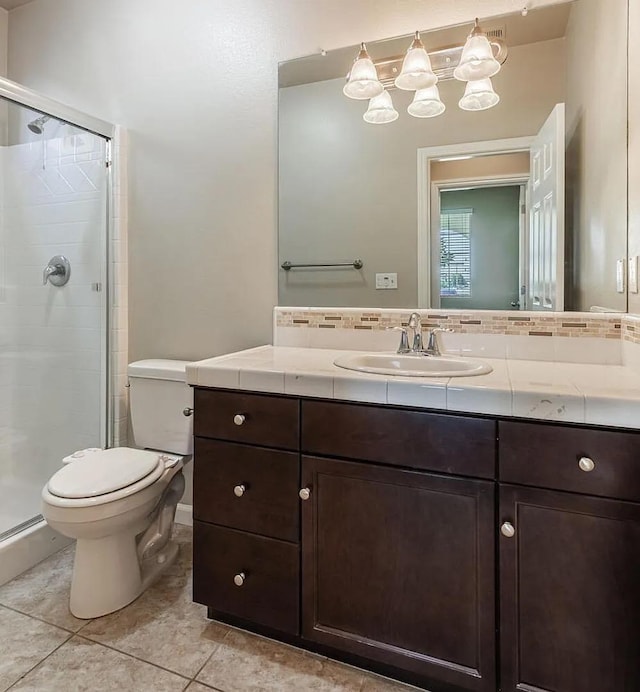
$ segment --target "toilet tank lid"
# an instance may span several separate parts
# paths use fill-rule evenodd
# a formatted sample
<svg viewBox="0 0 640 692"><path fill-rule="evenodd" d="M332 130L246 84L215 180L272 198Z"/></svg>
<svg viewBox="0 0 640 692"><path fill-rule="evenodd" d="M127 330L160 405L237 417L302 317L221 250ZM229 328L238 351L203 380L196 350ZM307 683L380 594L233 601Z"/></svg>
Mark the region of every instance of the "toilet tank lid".
<svg viewBox="0 0 640 692"><path fill-rule="evenodd" d="M163 359L148 359L134 362L129 364L127 372L129 377L166 380L184 382L186 381L186 367L191 361Z"/></svg>

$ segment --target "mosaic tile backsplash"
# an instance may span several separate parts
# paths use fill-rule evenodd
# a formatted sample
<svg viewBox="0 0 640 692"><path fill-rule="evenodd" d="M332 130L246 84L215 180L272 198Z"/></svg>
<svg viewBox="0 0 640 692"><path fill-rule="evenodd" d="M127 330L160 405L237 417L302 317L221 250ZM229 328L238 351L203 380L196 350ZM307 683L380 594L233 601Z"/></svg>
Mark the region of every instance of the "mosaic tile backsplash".
<svg viewBox="0 0 640 692"><path fill-rule="evenodd" d="M640 344L640 316L632 315L627 315L623 317L622 324L622 338L627 341L637 344Z"/></svg>
<svg viewBox="0 0 640 692"><path fill-rule="evenodd" d="M496 334L541 337L583 337L617 339L623 338L640 344L640 318L624 315L588 313L552 313L497 311L447 311L419 310L424 328L444 327L458 333L469 334ZM275 323L277 327L292 327L318 329L382 330L392 327L406 326L410 310L376 310L368 309L292 308L282 307L275 310Z"/></svg>

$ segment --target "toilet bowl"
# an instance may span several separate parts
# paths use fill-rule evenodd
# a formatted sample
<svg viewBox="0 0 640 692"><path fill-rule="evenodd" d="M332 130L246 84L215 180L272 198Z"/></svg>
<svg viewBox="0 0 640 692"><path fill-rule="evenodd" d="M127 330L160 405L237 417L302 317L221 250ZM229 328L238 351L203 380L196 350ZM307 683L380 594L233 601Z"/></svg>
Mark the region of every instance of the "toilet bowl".
<svg viewBox="0 0 640 692"><path fill-rule="evenodd" d="M185 484L182 470L192 451L191 418L192 392L185 382L185 361L139 361L129 366L131 417L135 441L146 449L121 447L104 450L80 450L65 459L65 465L53 475L42 491L42 513L49 525L63 535L77 539L70 597L70 610L77 618L90 619L118 610L134 600L170 566L178 554L178 545L171 539L176 507L184 492Z"/></svg>

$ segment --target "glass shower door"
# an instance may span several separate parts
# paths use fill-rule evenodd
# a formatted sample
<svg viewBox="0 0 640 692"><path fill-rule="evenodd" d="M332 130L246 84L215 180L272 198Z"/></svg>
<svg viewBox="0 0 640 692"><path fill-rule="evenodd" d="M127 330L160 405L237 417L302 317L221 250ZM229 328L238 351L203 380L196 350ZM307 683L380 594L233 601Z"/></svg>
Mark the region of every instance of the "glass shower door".
<svg viewBox="0 0 640 692"><path fill-rule="evenodd" d="M104 446L106 434L107 315L106 300L108 170L106 166L107 139L8 101L0 101L0 541L40 519L40 492L50 477L61 465L61 458L83 447Z"/></svg>

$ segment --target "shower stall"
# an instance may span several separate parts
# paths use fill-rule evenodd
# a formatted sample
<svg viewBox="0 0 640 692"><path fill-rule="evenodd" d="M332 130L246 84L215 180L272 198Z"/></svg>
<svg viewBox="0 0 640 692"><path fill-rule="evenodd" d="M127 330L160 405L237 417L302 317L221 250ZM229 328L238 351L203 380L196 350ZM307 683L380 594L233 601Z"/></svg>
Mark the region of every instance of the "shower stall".
<svg viewBox="0 0 640 692"><path fill-rule="evenodd" d="M2 580L3 549L41 521L39 494L53 472L59 468L63 457L81 448L106 446L111 442L110 369L111 249L110 218L112 191L111 177L113 126L46 98L9 81L0 78L0 584Z"/></svg>

